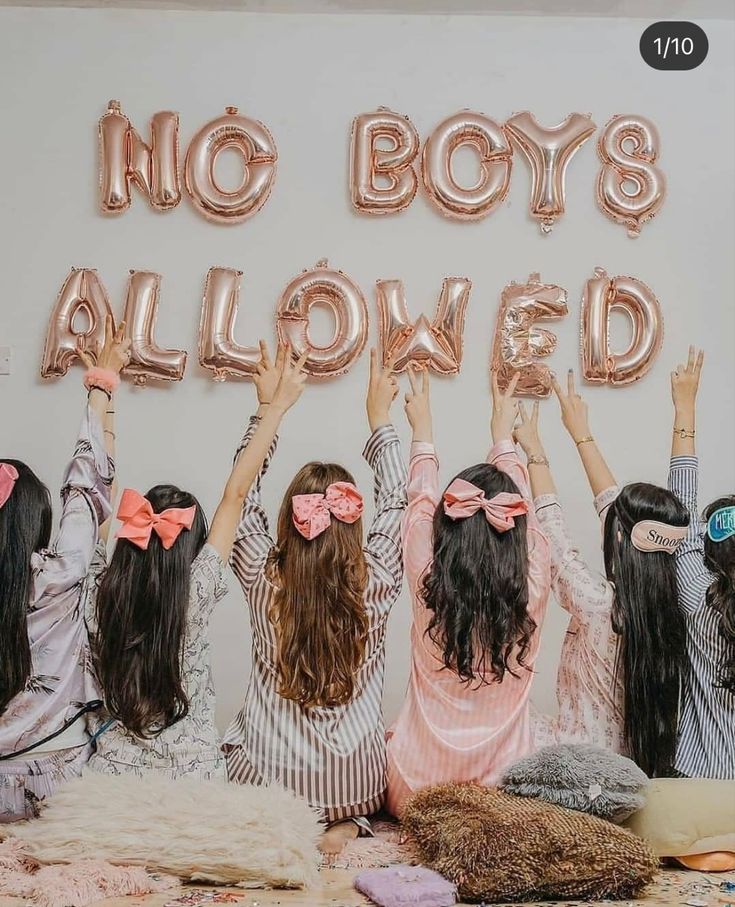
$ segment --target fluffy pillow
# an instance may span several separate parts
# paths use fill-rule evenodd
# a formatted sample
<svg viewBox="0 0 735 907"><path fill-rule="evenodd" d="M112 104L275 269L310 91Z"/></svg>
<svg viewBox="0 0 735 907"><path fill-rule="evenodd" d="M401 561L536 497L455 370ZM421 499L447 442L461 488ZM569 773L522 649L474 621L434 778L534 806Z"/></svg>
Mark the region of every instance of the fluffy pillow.
<svg viewBox="0 0 735 907"><path fill-rule="evenodd" d="M544 748L518 761L507 769L500 787L509 793L521 796L538 798L568 808L588 813L616 822L621 822L644 805L648 777L633 761L606 749L584 744L564 744Z"/></svg>
<svg viewBox="0 0 735 907"><path fill-rule="evenodd" d="M600 819L530 798L523 798L473 784L449 784L423 789L407 801L401 819L421 862L457 884L461 899L494 902L571 898L592 899L633 897L654 877L659 863L649 845L624 829Z"/></svg>
<svg viewBox="0 0 735 907"><path fill-rule="evenodd" d="M63 786L46 804L40 818L8 826L6 834L22 840L27 846L24 852L44 863L70 862L82 859L100 859L116 864L136 865L188 879L257 887L300 888L316 882L319 859L317 844L321 830L317 814L295 796L279 787L257 787L185 778L173 780L151 775L141 778L131 774L118 776L90 773Z"/></svg>
<svg viewBox="0 0 735 907"><path fill-rule="evenodd" d="M457 900L457 887L437 873L420 866L399 865L385 868L367 870L359 874L354 881L354 887L380 907L453 907Z"/></svg>
<svg viewBox="0 0 735 907"><path fill-rule="evenodd" d="M735 781L704 779L670 778L652 780L648 789L645 807L627 821L626 826L649 842L660 857L673 857L723 851L735 852Z"/></svg>

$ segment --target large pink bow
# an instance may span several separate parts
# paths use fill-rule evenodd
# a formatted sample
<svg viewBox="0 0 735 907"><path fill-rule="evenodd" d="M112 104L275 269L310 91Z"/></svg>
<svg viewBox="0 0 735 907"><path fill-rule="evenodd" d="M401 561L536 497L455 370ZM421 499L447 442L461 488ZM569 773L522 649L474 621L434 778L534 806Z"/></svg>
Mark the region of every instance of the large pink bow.
<svg viewBox="0 0 735 907"><path fill-rule="evenodd" d="M452 520L462 520L473 515L482 508L489 523L500 533L507 531L515 526L515 517L528 513L528 503L518 494L500 492L488 500L482 490L473 484L461 479L454 479L445 492L443 499L444 512Z"/></svg>
<svg viewBox="0 0 735 907"><path fill-rule="evenodd" d="M312 540L325 531L331 525L331 515L343 523L355 523L363 513L363 497L353 483L343 482L336 482L327 487L325 494L311 494L295 495L292 499L293 523L298 532L308 540Z"/></svg>
<svg viewBox="0 0 735 907"><path fill-rule="evenodd" d="M132 489L124 489L116 517L123 523L115 537L127 540L143 550L147 550L152 532L157 534L164 549L168 550L172 547L182 530L191 528L196 514L196 505L186 508L170 508L156 514L147 498Z"/></svg>
<svg viewBox="0 0 735 907"><path fill-rule="evenodd" d="M0 463L0 509L4 506L10 496L19 477L18 471L15 467L8 463Z"/></svg>

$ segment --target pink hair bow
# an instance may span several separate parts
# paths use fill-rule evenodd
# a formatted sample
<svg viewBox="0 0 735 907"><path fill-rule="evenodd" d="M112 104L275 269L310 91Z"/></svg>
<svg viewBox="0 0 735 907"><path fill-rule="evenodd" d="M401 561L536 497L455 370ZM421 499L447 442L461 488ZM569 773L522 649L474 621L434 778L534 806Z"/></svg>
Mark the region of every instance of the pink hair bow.
<svg viewBox="0 0 735 907"><path fill-rule="evenodd" d="M169 550L173 545L183 529L191 529L196 513L196 505L186 508L170 508L156 514L147 498L132 489L124 489L116 517L123 523L116 535L117 538L125 539L143 550L147 550L152 532L157 534L164 549Z"/></svg>
<svg viewBox="0 0 735 907"><path fill-rule="evenodd" d="M443 495L444 512L450 519L457 520L467 519L482 508L489 523L500 533L507 531L515 526L515 517L528 513L528 504L519 494L500 492L488 500L482 490L473 484L461 479L454 479Z"/></svg>
<svg viewBox="0 0 735 907"><path fill-rule="evenodd" d="M0 508L3 507L9 498L19 477L18 471L15 467L8 463L0 463Z"/></svg>
<svg viewBox="0 0 735 907"><path fill-rule="evenodd" d="M336 482L327 487L325 494L312 494L294 495L292 501L293 523L298 532L308 540L312 540L322 533L330 526L332 515L341 522L355 523L363 513L363 497L353 483L343 482Z"/></svg>

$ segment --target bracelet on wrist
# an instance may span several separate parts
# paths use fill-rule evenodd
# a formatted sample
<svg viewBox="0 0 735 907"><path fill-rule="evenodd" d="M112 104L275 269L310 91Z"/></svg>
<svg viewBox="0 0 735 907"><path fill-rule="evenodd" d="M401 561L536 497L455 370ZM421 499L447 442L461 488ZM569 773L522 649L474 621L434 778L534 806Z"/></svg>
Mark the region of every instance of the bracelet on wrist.
<svg viewBox="0 0 735 907"><path fill-rule="evenodd" d="M673 433L678 435L682 439L695 439L695 430L688 430L684 428L678 428L674 427Z"/></svg>
<svg viewBox="0 0 735 907"><path fill-rule="evenodd" d="M109 402L112 398L112 393L104 387L97 384L89 384L88 387L88 396L94 389L102 393L106 396Z"/></svg>
<svg viewBox="0 0 735 907"><path fill-rule="evenodd" d="M582 444L592 442L594 442L594 438L591 436L586 436L579 439L575 439L575 443L578 447Z"/></svg>
<svg viewBox="0 0 735 907"><path fill-rule="evenodd" d="M527 463L529 466L536 465L548 467L550 462L546 456L538 455L531 455L527 457Z"/></svg>

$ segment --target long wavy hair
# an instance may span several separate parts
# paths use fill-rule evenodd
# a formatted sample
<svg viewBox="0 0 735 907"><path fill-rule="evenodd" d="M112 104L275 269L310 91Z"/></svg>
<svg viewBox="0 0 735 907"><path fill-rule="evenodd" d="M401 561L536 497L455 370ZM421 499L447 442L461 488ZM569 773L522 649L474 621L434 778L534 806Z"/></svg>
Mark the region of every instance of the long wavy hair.
<svg viewBox="0 0 735 907"><path fill-rule="evenodd" d="M206 541L208 523L195 496L172 485L156 485L145 494L155 513L171 508L197 507L191 530L183 530L169 550L164 549L158 536L153 531L146 551L124 539L118 540L109 566L100 579L96 599L96 632L92 641L93 660L108 711L131 733L141 738L152 738L188 714L189 702L182 683L181 664L189 603L191 565Z"/></svg>
<svg viewBox="0 0 735 907"><path fill-rule="evenodd" d="M8 499L0 509L0 715L4 712L13 698L25 688L32 671L31 655L27 626L27 616L31 591L31 557L33 553L49 546L52 522L51 498L47 488L25 463L12 459L4 459L0 461L12 466L18 471L18 478Z"/></svg>
<svg viewBox="0 0 735 907"><path fill-rule="evenodd" d="M364 597L369 578L363 547L362 519L350 524L333 519L328 529L310 541L300 535L292 522L292 499L294 495L324 493L329 485L336 482L355 482L349 472L337 464L310 462L300 469L285 494L278 517L278 540L269 560L268 571L276 589L270 611L270 619L276 631L279 692L284 698L297 702L305 709L322 706L338 706L349 702L355 694L355 676L364 659L369 626Z"/></svg>
<svg viewBox="0 0 735 907"><path fill-rule="evenodd" d="M624 732L630 756L651 777L669 775L672 770L676 751L679 705L687 661L684 617L678 606L675 557L664 551L641 552L632 545L631 532L637 521L654 520L680 527L687 527L689 519L687 510L672 492L649 483L634 483L624 486L605 517L603 546L606 575L614 587L613 627L619 635L616 674L621 680L624 692Z"/></svg>
<svg viewBox="0 0 735 907"><path fill-rule="evenodd" d="M433 523L433 560L421 581L421 595L426 606L432 613L427 632L433 643L439 648L445 669L452 671L464 682L482 684L502 681L507 671L515 677L526 668L525 660L537 625L528 612L528 575L527 518L523 515L515 518L515 526L502 534L492 527L481 510L467 519L455 521L447 517L441 503L436 510ZM482 489L488 499L501 492L519 494L519 489L509 476L492 465L483 463L463 470L456 476Z"/></svg>
<svg viewBox="0 0 735 907"><path fill-rule="evenodd" d="M735 536L731 536L723 541L714 543L705 533L704 544L704 562L715 578L708 591L707 603L719 613L721 618L719 631L726 643L725 657L720 669L719 685L735 694ZM711 503L704 511L704 519L708 520L717 509L735 506L735 496L724 496Z"/></svg>

